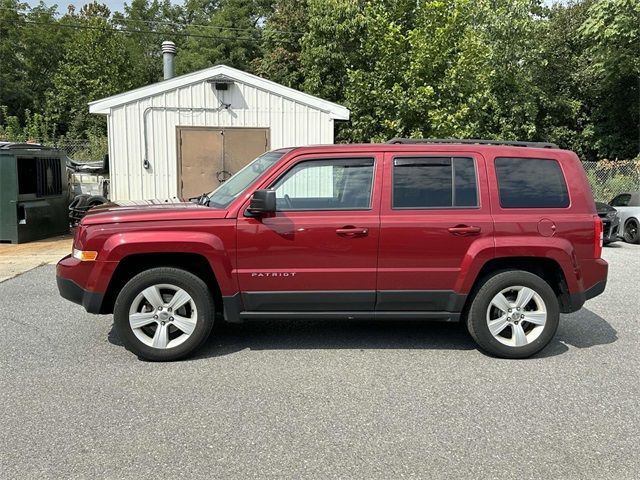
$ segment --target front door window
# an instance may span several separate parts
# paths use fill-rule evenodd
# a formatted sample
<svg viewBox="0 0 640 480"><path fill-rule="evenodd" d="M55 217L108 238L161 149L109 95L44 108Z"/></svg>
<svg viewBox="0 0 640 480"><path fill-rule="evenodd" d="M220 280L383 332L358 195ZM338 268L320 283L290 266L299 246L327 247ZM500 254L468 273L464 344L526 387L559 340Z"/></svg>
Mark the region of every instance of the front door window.
<svg viewBox="0 0 640 480"><path fill-rule="evenodd" d="M370 208L374 165L373 159L348 159L346 160L315 160L298 163L274 184L272 188L276 191L277 205L278 211L315 210L357 210Z"/></svg>

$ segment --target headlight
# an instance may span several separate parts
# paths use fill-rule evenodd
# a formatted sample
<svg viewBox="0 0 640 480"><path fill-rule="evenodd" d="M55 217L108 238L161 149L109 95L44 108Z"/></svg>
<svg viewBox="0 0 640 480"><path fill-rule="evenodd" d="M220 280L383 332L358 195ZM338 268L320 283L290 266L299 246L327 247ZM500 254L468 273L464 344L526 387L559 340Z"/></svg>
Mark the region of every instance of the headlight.
<svg viewBox="0 0 640 480"><path fill-rule="evenodd" d="M616 212L614 211L609 211L611 212L607 212L606 216L607 218L612 220L615 219L616 215Z"/></svg>

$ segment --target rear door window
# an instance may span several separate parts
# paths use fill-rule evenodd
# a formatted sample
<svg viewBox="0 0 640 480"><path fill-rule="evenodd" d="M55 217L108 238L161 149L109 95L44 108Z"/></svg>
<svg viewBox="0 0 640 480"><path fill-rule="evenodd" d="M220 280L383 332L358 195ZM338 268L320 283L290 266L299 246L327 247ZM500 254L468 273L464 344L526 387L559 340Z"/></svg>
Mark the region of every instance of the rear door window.
<svg viewBox="0 0 640 480"><path fill-rule="evenodd" d="M476 172L474 159L463 157L395 157L393 168L393 201L392 205L394 209L466 208L478 207Z"/></svg>
<svg viewBox="0 0 640 480"><path fill-rule="evenodd" d="M555 159L512 158L501 157L495 159L495 166L499 190L501 208L567 208L570 202L566 182L559 164Z"/></svg>

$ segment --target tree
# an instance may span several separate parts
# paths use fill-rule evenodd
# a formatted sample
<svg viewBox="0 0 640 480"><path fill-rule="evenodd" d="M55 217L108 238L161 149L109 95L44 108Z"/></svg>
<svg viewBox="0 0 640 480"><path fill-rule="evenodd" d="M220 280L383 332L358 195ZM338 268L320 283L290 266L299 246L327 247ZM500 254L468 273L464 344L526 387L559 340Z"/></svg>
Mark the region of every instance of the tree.
<svg viewBox="0 0 640 480"><path fill-rule="evenodd" d="M169 0L132 0L131 4L124 7L124 13L116 12L113 16L113 24L126 31L132 31L123 36L123 47L131 63L131 69L132 84L137 87L147 85L163 79L163 73L161 43L165 40L172 40L180 45L179 37L174 34L183 30L179 25L181 7L172 5Z"/></svg>
<svg viewBox="0 0 640 480"><path fill-rule="evenodd" d="M590 106L585 95L585 86L590 80L584 76L586 62L585 51L587 44L578 31L587 17L588 10L595 0L587 0L582 2L563 4L556 4L551 8L540 32L539 41L541 50L537 66L532 73L532 79L542 93L539 100L537 127L539 138L552 142L575 151L581 158L592 159L595 152L591 135L593 130L590 120Z"/></svg>
<svg viewBox="0 0 640 480"><path fill-rule="evenodd" d="M279 0L274 3L273 12L267 17L262 37L262 56L257 58L255 62L256 73L264 76L274 81L293 88L301 88L304 80L301 61L302 39L308 23L308 6L306 0Z"/></svg>
<svg viewBox="0 0 640 480"><path fill-rule="evenodd" d="M66 15L59 21L64 25L72 25L77 29L69 43L63 59L58 70L53 79L53 88L47 96L47 114L58 126L57 134L67 133L70 137L85 138L90 134L105 133L104 119L100 116L89 114L87 103L132 88L131 63L122 47L122 34L114 31L109 21L110 12L105 5L94 3L84 5L79 15L73 14Z"/></svg>
<svg viewBox="0 0 640 480"><path fill-rule="evenodd" d="M64 17L42 3L32 8L18 0L0 0L0 135L19 139L65 135L84 138L104 134L104 118L88 114L87 102L162 79L161 41L173 40L178 47L177 70L178 75L222 63L263 75L280 83L341 103L352 110L351 122L338 124L338 141L381 141L394 136L425 137L476 137L550 141L578 152L584 159L635 157L639 151L640 97L640 3L636 0L571 0L548 7L540 0L189 0L183 5L167 0L131 0L122 13L112 14L106 6L93 1L77 13L72 6Z"/></svg>
<svg viewBox="0 0 640 480"><path fill-rule="evenodd" d="M260 38L261 30L260 23L267 11L269 2L265 0L187 0L184 7L184 14L189 25L185 31L192 36L186 39L176 60L178 73L187 73L218 64L224 64L244 70L251 70L253 62L260 54Z"/></svg>
<svg viewBox="0 0 640 480"><path fill-rule="evenodd" d="M592 107L591 116L595 149L600 156L612 158L629 158L636 155L640 148L640 3L634 0L599 0L591 5L588 11L588 17L580 28L580 32L588 44L586 52L589 62L585 70L585 77L590 79L585 85L585 95Z"/></svg>
<svg viewBox="0 0 640 480"><path fill-rule="evenodd" d="M0 105L6 105L6 115L17 115L22 116L25 110L29 105L29 97L22 85L24 77L24 65L22 61L24 49L24 44L22 40L22 30L24 26L24 11L27 7L25 3L20 3L15 0L0 0Z"/></svg>
<svg viewBox="0 0 640 480"><path fill-rule="evenodd" d="M452 2L430 1L418 2L379 2L368 4L364 11L363 58L358 67L348 69L345 103L352 110L353 120L343 134L357 141L384 140L395 136L416 137L470 137L478 130L478 116L487 100L490 71L489 58L490 52L473 23L473 5L469 0Z"/></svg>
<svg viewBox="0 0 640 480"><path fill-rule="evenodd" d="M309 18L307 30L302 40L301 64L304 78L303 89L307 92L332 101L341 101L344 97L344 93L348 70L359 66L364 20L363 11L365 2L358 0L308 0L309 8Z"/></svg>
<svg viewBox="0 0 640 480"><path fill-rule="evenodd" d="M22 56L23 62L24 87L30 96L29 108L37 112L44 112L47 92L52 88L52 79L57 70L66 50L66 45L72 35L72 30L61 28L51 28L56 22L56 6L48 7L41 1L38 5L30 10L26 16L26 21L31 22L21 33L24 48Z"/></svg>

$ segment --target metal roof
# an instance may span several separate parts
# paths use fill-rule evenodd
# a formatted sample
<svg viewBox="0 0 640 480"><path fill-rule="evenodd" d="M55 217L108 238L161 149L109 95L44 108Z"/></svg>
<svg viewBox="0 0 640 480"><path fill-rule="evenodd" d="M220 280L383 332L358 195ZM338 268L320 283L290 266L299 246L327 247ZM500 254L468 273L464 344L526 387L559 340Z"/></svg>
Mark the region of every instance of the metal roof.
<svg viewBox="0 0 640 480"><path fill-rule="evenodd" d="M206 69L173 78L106 98L90 102L89 107L90 113L105 114L110 114L110 109L116 107L182 87L208 80L215 80L219 78L224 78L246 84L272 93L322 111L329 113L334 120L349 120L350 112L346 107L282 85L246 72L224 65L218 65Z"/></svg>

